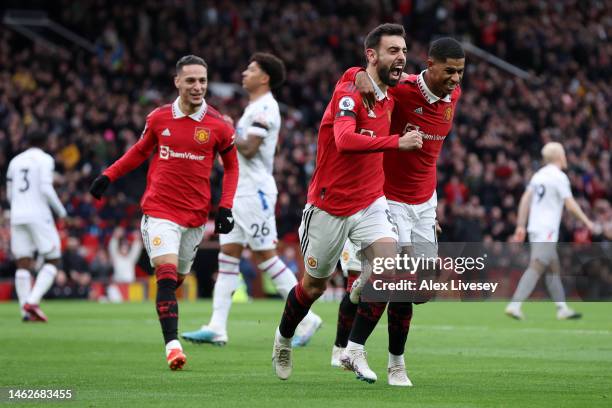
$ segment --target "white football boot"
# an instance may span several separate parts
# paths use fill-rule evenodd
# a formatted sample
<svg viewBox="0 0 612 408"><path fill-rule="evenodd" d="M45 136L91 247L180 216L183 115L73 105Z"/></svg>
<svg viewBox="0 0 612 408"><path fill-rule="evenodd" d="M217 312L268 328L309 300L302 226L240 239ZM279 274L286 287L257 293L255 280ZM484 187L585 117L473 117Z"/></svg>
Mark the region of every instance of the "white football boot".
<svg viewBox="0 0 612 408"><path fill-rule="evenodd" d="M292 372L292 353L291 340L282 338L277 327L274 341L272 357L272 365L278 378L282 380L288 379Z"/></svg>
<svg viewBox="0 0 612 408"><path fill-rule="evenodd" d="M331 362L331 366L336 367L342 367L341 359L342 355L346 348L338 347L334 345L332 349Z"/></svg>
<svg viewBox="0 0 612 408"><path fill-rule="evenodd" d="M410 380L407 375L405 365L403 364L397 364L392 366L388 367L388 384L392 386L396 386L409 387L414 386Z"/></svg>
<svg viewBox="0 0 612 408"><path fill-rule="evenodd" d="M352 349L346 348L341 358L341 363L343 367L354 372L357 379L370 383L376 382L378 376L368 367L366 350L360 349Z"/></svg>

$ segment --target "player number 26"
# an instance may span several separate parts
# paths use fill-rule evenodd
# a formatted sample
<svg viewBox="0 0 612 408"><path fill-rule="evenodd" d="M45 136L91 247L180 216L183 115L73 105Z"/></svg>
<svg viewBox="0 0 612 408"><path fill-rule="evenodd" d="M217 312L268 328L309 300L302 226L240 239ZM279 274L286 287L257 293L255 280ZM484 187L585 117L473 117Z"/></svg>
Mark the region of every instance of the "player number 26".
<svg viewBox="0 0 612 408"><path fill-rule="evenodd" d="M270 229L266 225L264 221L261 225L257 224L256 223L252 224L250 228L254 231L253 234L253 238L265 237L265 236L269 235L270 231Z"/></svg>

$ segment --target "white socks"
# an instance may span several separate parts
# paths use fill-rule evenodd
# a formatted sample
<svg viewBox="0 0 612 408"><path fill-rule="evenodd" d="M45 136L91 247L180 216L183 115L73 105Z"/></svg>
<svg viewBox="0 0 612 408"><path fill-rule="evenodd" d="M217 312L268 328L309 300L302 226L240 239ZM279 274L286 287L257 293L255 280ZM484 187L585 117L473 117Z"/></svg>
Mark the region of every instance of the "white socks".
<svg viewBox="0 0 612 408"><path fill-rule="evenodd" d="M220 252L218 256L219 264L219 269L213 295L213 311L209 325L213 330L226 333L227 329L227 322L232 302L232 294L238 287L240 278L239 265L240 260Z"/></svg>
<svg viewBox="0 0 612 408"><path fill-rule="evenodd" d="M36 279L34 286L28 296L26 302L29 304L38 305L40 302L44 294L50 289L54 282L55 277L57 274L57 270L56 266L52 264L46 263L42 267L38 273Z"/></svg>
<svg viewBox="0 0 612 408"><path fill-rule="evenodd" d="M291 289L297 284L297 279L292 270L286 266L282 260L277 256L275 256L257 265L259 269L270 277L280 295L285 301ZM310 309L302 322L308 321L313 318L314 314Z"/></svg>
<svg viewBox="0 0 612 408"><path fill-rule="evenodd" d="M28 270L24 269L17 269L15 276L15 288L19 303L22 316L25 316L25 312L23 311L23 307L26 302L32 287L31 274Z"/></svg>
<svg viewBox="0 0 612 408"><path fill-rule="evenodd" d="M166 356L167 358L170 353L170 350L179 348L178 349L182 350L182 347L179 341L177 340L171 340L171 341L167 343L165 347L166 349Z"/></svg>
<svg viewBox="0 0 612 408"><path fill-rule="evenodd" d="M258 268L269 276L283 298L286 299L290 291L297 283L297 279L293 273L277 255L257 265Z"/></svg>
<svg viewBox="0 0 612 408"><path fill-rule="evenodd" d="M353 342L349 340L347 344L346 350L348 351L351 350L363 350L365 349L364 345Z"/></svg>
<svg viewBox="0 0 612 408"><path fill-rule="evenodd" d="M277 327L275 334L275 341L286 346L291 346L291 343L292 339L290 338L285 338L280 332L279 328Z"/></svg>
<svg viewBox="0 0 612 408"><path fill-rule="evenodd" d="M400 365L404 366L405 364L404 359L404 355L396 355L389 353L388 366L389 367Z"/></svg>

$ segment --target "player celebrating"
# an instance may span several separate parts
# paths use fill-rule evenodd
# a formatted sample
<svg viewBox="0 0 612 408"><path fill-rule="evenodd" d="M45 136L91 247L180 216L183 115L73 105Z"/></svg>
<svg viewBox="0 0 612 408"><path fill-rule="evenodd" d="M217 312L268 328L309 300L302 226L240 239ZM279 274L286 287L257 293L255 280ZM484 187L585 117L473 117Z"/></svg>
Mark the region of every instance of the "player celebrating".
<svg viewBox="0 0 612 408"><path fill-rule="evenodd" d="M61 257L60 239L54 223L50 207L61 218L66 217L66 212L53 187L54 159L42 150L47 136L40 132L34 132L28 135L29 148L12 159L9 164L7 174L7 193L10 204L11 242L12 253L16 259L17 269L15 276L15 286L23 320L32 321L47 322L47 318L38 305L43 296L50 288L54 282ZM44 258L44 264L38 272L34 286L32 288L30 271L34 268L34 251Z"/></svg>
<svg viewBox="0 0 612 408"><path fill-rule="evenodd" d="M285 67L283 62L275 56L267 53L256 53L251 58L248 67L242 74L243 79L242 83L249 96L249 104L237 125L235 142L238 152L240 174L233 211L235 226L230 233L220 236L219 271L213 295L213 313L209 324L197 331L181 334L184 339L198 343L202 342L223 345L227 343L227 322L232 300L232 295L239 283L239 262L244 246L248 245L260 270L266 272L284 299L297 282L294 274L276 254L277 235L275 215L277 188L272 174L274 158L281 122L278 104L272 94L271 90L279 87L285 80ZM300 325L294 338L294 346L304 346L323 322L315 313L309 312Z"/></svg>
<svg viewBox="0 0 612 408"><path fill-rule="evenodd" d="M141 164L154 152L147 176L147 187L141 202L143 213L141 228L144 244L155 270L157 281L156 307L166 346L167 363L172 370L181 369L187 360L177 337L178 309L175 291L189 271L202 238L210 204L210 174L217 151L221 156L224 165L223 190L215 222L215 233L229 233L233 227L232 208L238 177L238 165L233 140L234 130L216 110L206 104L204 97L207 89L207 65L204 60L190 54L177 61L174 82L179 94L173 104L161 106L148 115L144 131L140 140L93 182L90 191L98 200L110 183L130 172Z"/></svg>
<svg viewBox="0 0 612 408"><path fill-rule="evenodd" d="M557 307L557 319L579 319L581 315L568 307L565 301L565 296L562 282L560 276L560 264L556 249L562 212L564 206L593 232L596 226L588 219L572 195L569 178L562 170L568 168L564 150L561 144L556 142L550 142L543 147L541 152L545 165L534 174L520 200L515 238L519 242L524 242L527 231L531 245L531 257L529 265L520 280L511 302L505 309L505 313L509 316L519 320L525 319L521 309L522 302L529 297L541 275L549 268L545 281L548 289Z"/></svg>
<svg viewBox="0 0 612 408"><path fill-rule="evenodd" d="M418 75L406 75L389 93L395 102L392 118L391 134L418 128L422 136L422 147L408 151L388 151L384 153L384 165L385 177L384 192L388 200L390 210L399 231L399 240L404 252L411 253L411 247L415 246L428 257L437 257L436 190L437 177L436 164L444 141L451 129L456 105L461 95L460 83L464 74L465 56L462 46L456 40L447 37L436 40L430 46L426 69ZM384 311L385 304L360 302L349 342L346 336L346 328L341 327L340 320L346 323L356 310L349 302L342 300L339 312L339 328L332 352L332 361L342 352L342 346L347 345L344 355L348 357L361 353L364 344ZM413 385L406 374L403 354L412 315L412 302L391 302L388 311L389 348L388 379L390 385L407 386ZM371 105L374 92L362 68L350 68L340 81L355 81L366 102ZM350 299L357 303L361 287L368 280L364 278L357 280ZM356 264L350 269L359 269Z"/></svg>
<svg viewBox="0 0 612 408"><path fill-rule="evenodd" d="M367 60L367 73L376 90L377 100L372 109L365 108L355 87L349 83L337 84L323 117L319 131L316 167L309 188L307 201L299 231L306 272L303 278L289 293L280 324L275 333L272 363L279 379L287 379L292 371L292 355L291 340L298 324L306 315L314 301L324 292L329 277L333 272L347 238L363 244L367 257L393 257L396 252L397 233L391 219L382 187L384 179L382 164L382 151L415 148L419 132L412 131L401 137L397 134L389 136L390 117L393 107L393 101L387 97L387 88L398 82L406 60L405 32L400 24L383 24L370 31L365 40L365 52ZM357 363L365 362L364 352Z"/></svg>

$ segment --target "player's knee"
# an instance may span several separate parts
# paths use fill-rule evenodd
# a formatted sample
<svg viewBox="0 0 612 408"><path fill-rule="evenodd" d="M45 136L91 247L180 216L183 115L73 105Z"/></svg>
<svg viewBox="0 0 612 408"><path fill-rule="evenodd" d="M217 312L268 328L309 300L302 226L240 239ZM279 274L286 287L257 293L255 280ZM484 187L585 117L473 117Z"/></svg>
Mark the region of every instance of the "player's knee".
<svg viewBox="0 0 612 408"><path fill-rule="evenodd" d="M326 289L319 286L308 286L310 287L305 287L304 289L308 296L312 299L317 299L322 296Z"/></svg>
<svg viewBox="0 0 612 408"><path fill-rule="evenodd" d="M306 293L311 299L316 299L320 297L325 291L327 287L327 279L322 279L308 278L308 277L302 281L302 285L303 289Z"/></svg>
<svg viewBox="0 0 612 408"><path fill-rule="evenodd" d="M23 257L16 260L16 265L17 269L24 269L31 270L33 265L33 261L32 258L27 257Z"/></svg>
<svg viewBox="0 0 612 408"><path fill-rule="evenodd" d="M231 244L225 244L221 246L221 253L234 258L240 259L244 248L242 245L234 243L229 243Z"/></svg>
<svg viewBox="0 0 612 408"><path fill-rule="evenodd" d="M155 270L157 282L158 290L168 289L175 290L177 286L177 269L175 265L171 264L165 264L158 266Z"/></svg>
<svg viewBox="0 0 612 408"><path fill-rule="evenodd" d="M253 251L252 254L253 260L256 264L260 264L269 260L276 256L277 256L276 250L272 249L273 250L267 250Z"/></svg>

